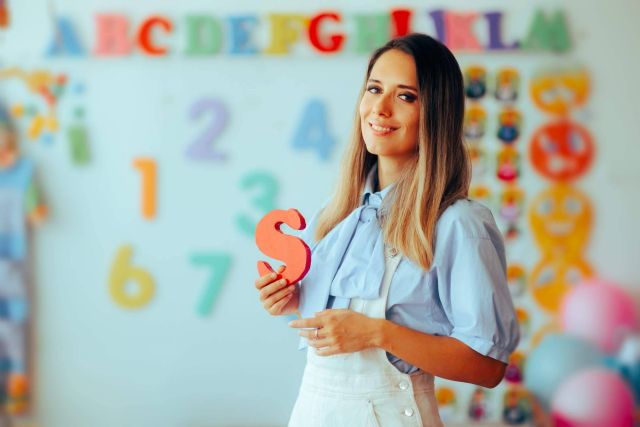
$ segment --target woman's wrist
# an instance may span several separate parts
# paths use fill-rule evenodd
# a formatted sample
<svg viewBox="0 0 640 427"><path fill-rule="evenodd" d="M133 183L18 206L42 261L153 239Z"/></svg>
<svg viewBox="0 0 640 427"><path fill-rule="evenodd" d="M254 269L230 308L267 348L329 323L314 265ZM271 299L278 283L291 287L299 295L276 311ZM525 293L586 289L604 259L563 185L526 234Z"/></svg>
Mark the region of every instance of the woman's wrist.
<svg viewBox="0 0 640 427"><path fill-rule="evenodd" d="M374 319L374 324L375 332L373 335L373 347L377 347L379 348L386 349L388 341L389 331L390 327L394 324L386 319Z"/></svg>

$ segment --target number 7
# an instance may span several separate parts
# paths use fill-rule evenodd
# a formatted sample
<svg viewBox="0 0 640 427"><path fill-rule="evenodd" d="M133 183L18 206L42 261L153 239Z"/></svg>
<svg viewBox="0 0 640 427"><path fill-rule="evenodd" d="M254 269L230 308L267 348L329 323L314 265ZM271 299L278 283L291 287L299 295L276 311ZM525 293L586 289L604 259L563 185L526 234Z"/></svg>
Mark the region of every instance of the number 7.
<svg viewBox="0 0 640 427"><path fill-rule="evenodd" d="M208 267L212 270L207 283L205 291L198 303L196 309L197 314L203 317L210 313L213 305L231 266L231 258L228 254L214 253L197 253L191 255L190 260L194 265Z"/></svg>

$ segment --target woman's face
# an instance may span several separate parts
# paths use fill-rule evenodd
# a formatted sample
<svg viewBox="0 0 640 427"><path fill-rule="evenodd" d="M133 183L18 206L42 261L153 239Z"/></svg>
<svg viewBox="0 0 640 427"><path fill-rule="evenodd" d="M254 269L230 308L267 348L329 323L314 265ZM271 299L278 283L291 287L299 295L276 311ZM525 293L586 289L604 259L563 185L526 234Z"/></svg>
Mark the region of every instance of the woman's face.
<svg viewBox="0 0 640 427"><path fill-rule="evenodd" d="M361 120L362 136L368 151L372 154L401 162L408 160L416 153L419 119L420 104L418 100L418 87L414 60L412 56L399 50L393 49L381 55L372 68L359 109Z"/></svg>

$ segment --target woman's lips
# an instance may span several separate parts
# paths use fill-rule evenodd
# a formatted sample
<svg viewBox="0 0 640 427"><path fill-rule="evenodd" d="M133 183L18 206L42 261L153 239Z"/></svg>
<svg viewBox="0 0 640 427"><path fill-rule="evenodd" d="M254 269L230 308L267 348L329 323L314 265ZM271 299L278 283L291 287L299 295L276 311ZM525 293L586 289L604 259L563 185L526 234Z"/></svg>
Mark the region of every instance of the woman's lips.
<svg viewBox="0 0 640 427"><path fill-rule="evenodd" d="M376 123L368 122L369 126L374 135L381 136L387 135L398 129L396 127L386 126L380 125Z"/></svg>

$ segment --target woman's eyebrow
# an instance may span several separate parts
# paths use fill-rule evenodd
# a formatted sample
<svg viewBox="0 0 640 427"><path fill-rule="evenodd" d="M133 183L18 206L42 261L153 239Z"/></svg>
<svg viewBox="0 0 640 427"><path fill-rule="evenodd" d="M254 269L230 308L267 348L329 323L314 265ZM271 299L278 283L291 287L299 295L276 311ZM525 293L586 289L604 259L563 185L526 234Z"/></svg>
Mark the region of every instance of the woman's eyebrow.
<svg viewBox="0 0 640 427"><path fill-rule="evenodd" d="M399 88L412 90L416 92L418 92L416 87L408 85L401 84L397 86L399 87ZM373 82L375 83L382 84L382 82L376 79L370 79L372 78L368 79L369 82Z"/></svg>

